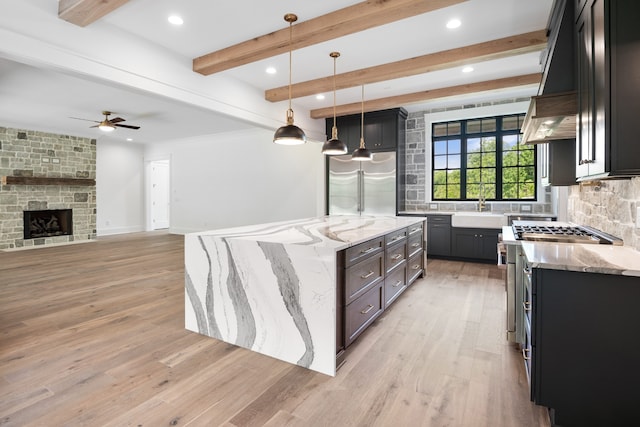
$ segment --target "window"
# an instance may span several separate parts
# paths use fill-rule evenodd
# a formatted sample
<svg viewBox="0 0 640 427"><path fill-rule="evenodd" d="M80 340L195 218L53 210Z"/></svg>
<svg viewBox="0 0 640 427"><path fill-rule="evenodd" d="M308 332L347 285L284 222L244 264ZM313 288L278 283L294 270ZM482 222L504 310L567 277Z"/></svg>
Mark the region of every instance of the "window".
<svg viewBox="0 0 640 427"><path fill-rule="evenodd" d="M432 166L432 187L433 200L478 200L482 194L488 200L536 200L536 155L535 146L523 145L520 132L524 115L514 115L475 119L433 124L432 133Z"/></svg>

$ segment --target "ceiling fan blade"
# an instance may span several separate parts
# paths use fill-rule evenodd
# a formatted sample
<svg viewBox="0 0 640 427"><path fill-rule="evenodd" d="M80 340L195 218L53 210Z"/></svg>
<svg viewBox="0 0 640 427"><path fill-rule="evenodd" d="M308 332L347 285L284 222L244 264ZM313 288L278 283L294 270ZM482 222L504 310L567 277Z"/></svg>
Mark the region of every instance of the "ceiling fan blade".
<svg viewBox="0 0 640 427"><path fill-rule="evenodd" d="M114 126L119 127L131 129L138 130L136 129L140 129L140 126L125 125L121 124L114 124Z"/></svg>
<svg viewBox="0 0 640 427"><path fill-rule="evenodd" d="M120 117L115 117L117 118L109 119L109 123L110 122L113 124L121 122L126 121L126 120Z"/></svg>
<svg viewBox="0 0 640 427"><path fill-rule="evenodd" d="M96 123L100 123L100 121L91 120L82 118L72 117L68 117L71 119L81 120L86 121L94 122Z"/></svg>
<svg viewBox="0 0 640 427"><path fill-rule="evenodd" d="M90 128L96 128L100 125L98 124L99 125L90 126Z"/></svg>

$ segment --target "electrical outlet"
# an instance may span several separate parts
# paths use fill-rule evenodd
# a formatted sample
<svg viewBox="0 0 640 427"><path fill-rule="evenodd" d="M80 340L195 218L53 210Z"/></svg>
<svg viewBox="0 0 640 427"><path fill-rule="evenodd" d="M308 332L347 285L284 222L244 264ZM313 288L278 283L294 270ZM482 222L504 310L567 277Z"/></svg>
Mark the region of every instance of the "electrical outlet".
<svg viewBox="0 0 640 427"><path fill-rule="evenodd" d="M430 204L429 206L431 210L436 210L438 207L438 205L436 204Z"/></svg>
<svg viewBox="0 0 640 427"><path fill-rule="evenodd" d="M531 212L531 205L527 204L523 204L522 206L521 204L521 212Z"/></svg>

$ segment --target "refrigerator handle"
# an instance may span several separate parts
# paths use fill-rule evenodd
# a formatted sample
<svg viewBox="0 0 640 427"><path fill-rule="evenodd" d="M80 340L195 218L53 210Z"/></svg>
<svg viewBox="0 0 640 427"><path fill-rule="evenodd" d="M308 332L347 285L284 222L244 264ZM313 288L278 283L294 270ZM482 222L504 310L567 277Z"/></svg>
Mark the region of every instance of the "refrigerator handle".
<svg viewBox="0 0 640 427"><path fill-rule="evenodd" d="M358 185L357 191L358 205L358 212L361 213L365 210L364 203L364 171L360 170L358 170L358 181L357 179Z"/></svg>

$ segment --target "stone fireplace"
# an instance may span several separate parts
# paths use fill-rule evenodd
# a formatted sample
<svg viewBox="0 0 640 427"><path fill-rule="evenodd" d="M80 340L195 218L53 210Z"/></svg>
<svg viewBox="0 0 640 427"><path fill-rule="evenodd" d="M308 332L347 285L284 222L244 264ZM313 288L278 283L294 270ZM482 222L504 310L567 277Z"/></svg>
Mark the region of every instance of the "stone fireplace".
<svg viewBox="0 0 640 427"><path fill-rule="evenodd" d="M96 194L95 185L96 163L96 141L92 139L34 131L0 127L0 246L0 250L91 240L96 238Z"/></svg>
<svg viewBox="0 0 640 427"><path fill-rule="evenodd" d="M54 209L50 210L23 211L23 223L24 239L30 239L46 237L63 236L73 235L73 213L72 209Z"/></svg>

